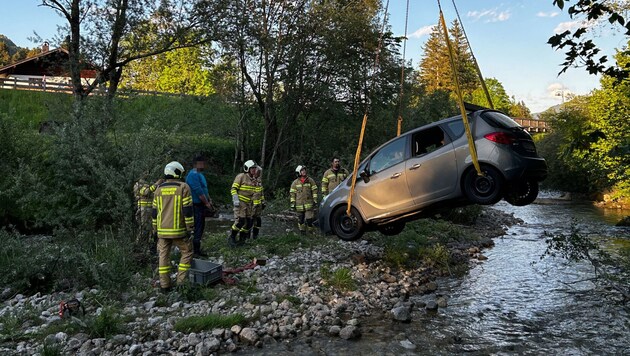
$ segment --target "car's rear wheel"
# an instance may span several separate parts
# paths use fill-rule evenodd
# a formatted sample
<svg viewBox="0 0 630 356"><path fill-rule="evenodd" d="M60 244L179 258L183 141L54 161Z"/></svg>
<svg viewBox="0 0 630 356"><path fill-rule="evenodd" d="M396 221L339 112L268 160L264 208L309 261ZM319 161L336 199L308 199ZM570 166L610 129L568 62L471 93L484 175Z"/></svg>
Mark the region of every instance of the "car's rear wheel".
<svg viewBox="0 0 630 356"><path fill-rule="evenodd" d="M505 194L504 199L510 204L516 206L523 206L528 205L534 202L539 192L539 183L534 179L523 179L515 182L509 185Z"/></svg>
<svg viewBox="0 0 630 356"><path fill-rule="evenodd" d="M483 175L478 175L476 169L471 169L465 174L463 185L465 195L470 201L476 204L487 205L494 204L502 199L502 193L504 184L502 175L495 168L485 165L480 167Z"/></svg>
<svg viewBox="0 0 630 356"><path fill-rule="evenodd" d="M360 215L356 209L352 206L350 215L346 215L346 206L340 206L333 212L331 224L333 232L341 239L347 241L353 241L358 239L363 235L364 229L364 223Z"/></svg>
<svg viewBox="0 0 630 356"><path fill-rule="evenodd" d="M405 226L405 222L395 222L384 225L378 227L378 231L387 236L394 236L399 234L404 230Z"/></svg>

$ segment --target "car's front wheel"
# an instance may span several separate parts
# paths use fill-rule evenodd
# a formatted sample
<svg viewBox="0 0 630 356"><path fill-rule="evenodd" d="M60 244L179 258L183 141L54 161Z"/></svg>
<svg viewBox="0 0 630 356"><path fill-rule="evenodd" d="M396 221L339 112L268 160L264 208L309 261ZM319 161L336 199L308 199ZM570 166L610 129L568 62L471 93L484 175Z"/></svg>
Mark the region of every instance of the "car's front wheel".
<svg viewBox="0 0 630 356"><path fill-rule="evenodd" d="M378 231L387 236L394 236L399 234L403 231L405 227L405 223L403 222L395 222L384 225L378 227Z"/></svg>
<svg viewBox="0 0 630 356"><path fill-rule="evenodd" d="M346 210L347 212L346 206L340 206L333 212L331 224L333 232L341 239L347 241L353 241L358 239L363 235L364 229L364 223L356 208L352 207L350 215L347 215Z"/></svg>
<svg viewBox="0 0 630 356"><path fill-rule="evenodd" d="M494 204L501 200L504 183L501 173L492 167L483 165L485 166L481 166L482 175L478 175L476 169L470 169L464 177L463 187L465 195L472 203L484 205L489 205Z"/></svg>
<svg viewBox="0 0 630 356"><path fill-rule="evenodd" d="M505 194L504 199L510 204L516 206L523 206L528 205L534 202L539 192L539 184L537 180L531 179L523 179L515 182L509 185Z"/></svg>

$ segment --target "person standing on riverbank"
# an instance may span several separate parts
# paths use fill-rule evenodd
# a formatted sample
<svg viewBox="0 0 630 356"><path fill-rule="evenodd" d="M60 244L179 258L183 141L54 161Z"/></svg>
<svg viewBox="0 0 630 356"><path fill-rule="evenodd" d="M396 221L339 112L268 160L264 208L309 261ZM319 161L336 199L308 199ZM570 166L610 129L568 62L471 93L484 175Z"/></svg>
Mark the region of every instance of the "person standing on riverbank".
<svg viewBox="0 0 630 356"><path fill-rule="evenodd" d="M156 253L156 246L157 240L152 238L152 217L151 219L153 194L157 188L164 180L160 179L153 184L148 184L146 180L148 173L145 173L141 179L135 183L133 188L134 196L136 202L135 206L136 208L135 217L137 225L136 244L142 246L151 243L150 249L152 253Z"/></svg>
<svg viewBox="0 0 630 356"><path fill-rule="evenodd" d="M243 167L244 172L237 175L233 183L231 190L232 199L236 214L234 223L231 228L230 235L228 239L228 244L232 247L245 243L253 222L253 199L256 189L256 181L254 177L257 164L252 160L247 160ZM239 241L235 241L237 233L239 236Z"/></svg>
<svg viewBox="0 0 630 356"><path fill-rule="evenodd" d="M197 156L194 160L194 167L186 177L186 182L189 186L191 190L194 213L194 227L193 252L195 257L207 257L207 254L202 251L201 247L202 239L205 227L205 217L206 209L213 211L212 201L209 196L207 182L203 172L206 168L207 164L207 160L202 156Z"/></svg>
<svg viewBox="0 0 630 356"><path fill-rule="evenodd" d="M325 171L322 179L321 188L322 196L324 197L334 190L342 181L346 179L348 175L348 171L340 166L340 159L337 157L333 157L331 164L331 168Z"/></svg>
<svg viewBox="0 0 630 356"><path fill-rule="evenodd" d="M306 166L298 165L295 170L297 177L293 182L290 188L290 207L297 212L299 220L298 225L299 230L302 235L306 235L307 231L314 232L313 222L314 222L316 206L318 198L318 188L316 183L312 178L308 177Z"/></svg>
<svg viewBox="0 0 630 356"><path fill-rule="evenodd" d="M259 234L262 222L261 215L266 205L263 188L262 181L262 168L257 165L256 170L254 176L256 185L255 190L253 197L253 214L252 238L256 240Z"/></svg>
<svg viewBox="0 0 630 356"><path fill-rule="evenodd" d="M161 290L166 293L171 287L170 271L171 267L170 253L173 245L178 247L181 254L176 281L177 285L185 283L193 256L192 243L190 237L194 227L193 206L190 188L186 183L181 181L185 169L179 162L173 161L166 165L164 171L165 182L156 189L152 205L152 219L153 229L158 238L159 266L158 270Z"/></svg>

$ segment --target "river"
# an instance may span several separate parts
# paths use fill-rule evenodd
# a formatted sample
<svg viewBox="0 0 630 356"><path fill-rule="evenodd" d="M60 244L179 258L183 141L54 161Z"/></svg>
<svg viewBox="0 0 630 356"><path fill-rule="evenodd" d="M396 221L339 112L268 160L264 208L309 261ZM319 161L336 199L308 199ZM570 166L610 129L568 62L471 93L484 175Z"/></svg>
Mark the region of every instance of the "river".
<svg viewBox="0 0 630 356"><path fill-rule="evenodd" d="M523 224L510 227L505 236L496 239L494 247L483 252L489 259L478 263L464 278L440 280L438 294L448 297L448 306L432 313L415 307L411 323L395 323L387 313L372 316L361 320L362 337L354 342L331 337L303 337L275 345L265 345L264 349L244 351L250 353L269 355L287 354L364 355L399 355L468 353L475 355L500 354L545 355L630 355L630 311L613 296L585 279L592 277L592 270L586 263L568 264L558 258L539 259L546 249L543 231L569 234L571 222L575 220L580 232L607 241L614 250L615 242L629 242L630 228L613 226L625 212L595 208L590 204L534 204L524 207L514 207L502 201L494 207L524 220ZM428 296L412 296L411 300L420 303Z"/></svg>

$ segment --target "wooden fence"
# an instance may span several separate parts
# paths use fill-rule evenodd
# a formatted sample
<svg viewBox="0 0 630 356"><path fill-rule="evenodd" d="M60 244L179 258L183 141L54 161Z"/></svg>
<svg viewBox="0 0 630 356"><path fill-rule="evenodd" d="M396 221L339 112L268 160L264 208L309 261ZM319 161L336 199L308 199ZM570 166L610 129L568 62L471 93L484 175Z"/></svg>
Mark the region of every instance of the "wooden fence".
<svg viewBox="0 0 630 356"><path fill-rule="evenodd" d="M58 82L46 81L41 78L29 78L28 80L13 78L0 78L0 89L30 90L34 91L53 92L58 92L72 94L73 90L73 86L70 84ZM198 97L193 95L172 93L153 91L129 89L118 90L118 96L149 95L180 97ZM104 95L108 92L105 86L96 88L90 93L94 95Z"/></svg>

